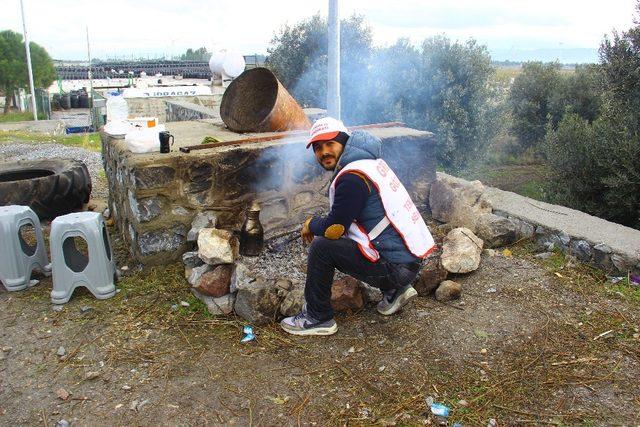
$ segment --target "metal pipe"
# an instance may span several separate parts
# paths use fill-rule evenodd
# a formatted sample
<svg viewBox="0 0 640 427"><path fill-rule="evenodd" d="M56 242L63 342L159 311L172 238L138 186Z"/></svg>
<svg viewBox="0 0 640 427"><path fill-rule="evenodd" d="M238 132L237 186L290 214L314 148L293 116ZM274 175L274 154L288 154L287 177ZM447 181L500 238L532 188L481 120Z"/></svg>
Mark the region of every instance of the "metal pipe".
<svg viewBox="0 0 640 427"><path fill-rule="evenodd" d="M34 84L30 52L28 35L27 30L25 16L24 11L23 0L20 0L21 10L23 25L23 30L28 70L29 81L31 94L32 107L33 111L34 121L38 121L37 114L37 108L35 96Z"/></svg>
<svg viewBox="0 0 640 427"><path fill-rule="evenodd" d="M89 96L93 97L92 96L93 89L92 68L92 61L90 48L89 35L88 26L87 24L86 29L87 48L88 58L88 78L90 82L90 89Z"/></svg>
<svg viewBox="0 0 640 427"><path fill-rule="evenodd" d="M226 146L239 145L247 143L251 143L272 141L289 137L307 136L309 131L290 131L283 133L278 133L266 136L247 138L238 140L215 142L213 143L182 147L178 150L183 153L188 153L199 150L216 148ZM352 126L347 129L351 130L358 130L375 128L404 127L406 123L400 122L386 122L384 123L380 123L365 125Z"/></svg>
<svg viewBox="0 0 640 427"><path fill-rule="evenodd" d="M338 0L329 0L328 27L328 52L327 85L327 115L337 119L341 118L340 80L340 30L339 9Z"/></svg>
<svg viewBox="0 0 640 427"><path fill-rule="evenodd" d="M233 81L225 91L220 106L220 114L223 121L229 129L235 132L272 132L309 129L311 124L301 107L278 80L274 74L266 68L260 67L246 71Z"/></svg>

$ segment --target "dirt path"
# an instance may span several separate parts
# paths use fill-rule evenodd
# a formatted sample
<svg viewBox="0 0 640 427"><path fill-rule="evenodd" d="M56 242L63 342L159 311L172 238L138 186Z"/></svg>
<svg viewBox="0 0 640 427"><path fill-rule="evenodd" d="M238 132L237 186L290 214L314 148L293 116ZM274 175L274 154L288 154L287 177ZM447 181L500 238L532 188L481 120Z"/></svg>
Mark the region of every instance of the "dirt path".
<svg viewBox="0 0 640 427"><path fill-rule="evenodd" d="M600 275L585 268L568 268L560 255L544 262L533 258L527 248L515 248L515 257L485 257L478 272L456 278L464 287L462 300L449 306L422 297L399 315L386 319L371 309L338 318L340 330L335 336L323 338L294 338L274 326L257 328L257 342L240 344L242 322L233 318L217 319L207 315L202 305L190 295L180 264L138 271L133 267L119 283L120 292L111 300L99 301L87 293L77 291L62 311L54 311L49 301L50 279L43 279L37 287L18 293L0 292L0 347L0 423L6 425L53 425L64 418L73 425L190 425L231 424L244 425L349 424L412 425L434 422L426 413L425 396L451 406L450 424L483 425L492 417L501 425L530 423L637 425L640 420L640 342L638 338L640 291L606 287ZM128 264L125 252L113 235L120 266ZM56 355L62 345L65 356Z"/></svg>

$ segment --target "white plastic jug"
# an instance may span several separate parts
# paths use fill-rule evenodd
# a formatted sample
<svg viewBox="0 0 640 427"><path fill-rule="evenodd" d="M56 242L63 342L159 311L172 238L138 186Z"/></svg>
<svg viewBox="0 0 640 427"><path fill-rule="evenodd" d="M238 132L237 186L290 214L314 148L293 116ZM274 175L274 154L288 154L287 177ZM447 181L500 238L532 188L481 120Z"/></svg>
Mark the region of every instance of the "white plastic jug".
<svg viewBox="0 0 640 427"><path fill-rule="evenodd" d="M107 113L107 122L116 121L127 120L128 116L128 108L127 103L123 95L117 92L112 92L108 98L106 103Z"/></svg>

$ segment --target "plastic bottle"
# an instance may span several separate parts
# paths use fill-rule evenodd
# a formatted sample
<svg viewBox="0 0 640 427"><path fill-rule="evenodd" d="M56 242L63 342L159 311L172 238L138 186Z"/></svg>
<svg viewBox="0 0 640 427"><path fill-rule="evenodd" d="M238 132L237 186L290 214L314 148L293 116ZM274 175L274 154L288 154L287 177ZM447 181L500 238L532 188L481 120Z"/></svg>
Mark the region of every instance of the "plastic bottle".
<svg viewBox="0 0 640 427"><path fill-rule="evenodd" d="M107 100L106 106L107 110L107 121L122 121L127 120L128 116L128 108L127 103L122 94L118 92L112 92Z"/></svg>

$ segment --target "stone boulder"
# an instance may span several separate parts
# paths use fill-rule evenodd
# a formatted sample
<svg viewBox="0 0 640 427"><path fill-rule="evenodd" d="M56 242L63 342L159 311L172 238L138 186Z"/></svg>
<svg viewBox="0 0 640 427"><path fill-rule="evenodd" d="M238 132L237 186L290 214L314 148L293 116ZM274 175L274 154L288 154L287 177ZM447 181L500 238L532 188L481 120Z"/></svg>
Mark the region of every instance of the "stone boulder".
<svg viewBox="0 0 640 427"><path fill-rule="evenodd" d="M212 270L212 266L205 264L189 269L188 267L187 269L190 273L187 279L191 286L196 286L200 280L203 274Z"/></svg>
<svg viewBox="0 0 640 427"><path fill-rule="evenodd" d="M442 265L446 270L452 273L467 273L476 270L479 266L483 245L483 241L467 228L456 228L447 234L443 243L443 250L441 259Z"/></svg>
<svg viewBox="0 0 640 427"><path fill-rule="evenodd" d="M334 310L340 312L350 310L358 310L364 308L364 302L362 293L359 285L359 281L351 277L346 277L333 282L331 292L331 304Z"/></svg>
<svg viewBox="0 0 640 427"><path fill-rule="evenodd" d="M284 298L293 288L293 283L292 281L288 279L281 278L276 280L275 284L277 289L278 295L280 298Z"/></svg>
<svg viewBox="0 0 640 427"><path fill-rule="evenodd" d="M182 260L185 267L190 268L194 268L203 265L204 262L199 258L197 251L192 251L190 252L185 252L182 256Z"/></svg>
<svg viewBox="0 0 640 427"><path fill-rule="evenodd" d="M191 288L192 294L206 304L208 310L212 315L217 316L225 316L231 314L233 310L236 297L235 294L230 293L216 298L210 296L204 295L196 290L197 289Z"/></svg>
<svg viewBox="0 0 640 427"><path fill-rule="evenodd" d="M243 285L247 285L255 281L256 279L251 273L250 267L240 261L235 264L235 268L233 273L231 277L230 286L230 290L233 294L237 291L238 287Z"/></svg>
<svg viewBox="0 0 640 427"><path fill-rule="evenodd" d="M196 290L205 295L217 298L230 293L230 281L233 270L233 264L221 264L214 267L212 270L204 272L194 286Z"/></svg>
<svg viewBox="0 0 640 427"><path fill-rule="evenodd" d="M436 290L435 295L436 300L441 302L445 302L457 299L461 297L462 286L458 283L454 281L449 280L445 280L440 284Z"/></svg>
<svg viewBox="0 0 640 427"><path fill-rule="evenodd" d="M476 235L483 240L487 248L494 248L504 246L513 243L517 240L518 229L515 223L511 220L507 218L490 213L479 215L476 222Z"/></svg>
<svg viewBox="0 0 640 427"><path fill-rule="evenodd" d="M297 315L301 311L305 301L304 292L304 287L296 287L288 292L284 298L280 306L280 313L284 316L288 316L286 317Z"/></svg>
<svg viewBox="0 0 640 427"><path fill-rule="evenodd" d="M205 228L216 228L217 224L217 216L214 212L210 211L206 211L197 214L192 222L191 228L187 234L187 242L197 242L200 231Z"/></svg>
<svg viewBox="0 0 640 427"><path fill-rule="evenodd" d="M443 266L441 260L441 251L436 251L429 255L425 260L421 269L413 283L413 286L420 296L428 296L436 289L441 282L447 278L448 272Z"/></svg>
<svg viewBox="0 0 640 427"><path fill-rule="evenodd" d="M280 303L281 302L278 296L278 290L275 280L268 280L259 278L250 283L236 283L237 293L234 309L237 315L254 325L263 325L275 320L279 313Z"/></svg>
<svg viewBox="0 0 640 427"><path fill-rule="evenodd" d="M480 181L475 181L469 182L443 174L438 174L438 180L432 184L429 197L429 204L433 218L439 221L450 224L455 227L464 227L474 231L476 230L476 221L478 216L487 213L491 213L492 207L485 193L485 189L483 185Z"/></svg>
<svg viewBox="0 0 640 427"><path fill-rule="evenodd" d="M383 297L381 290L375 287L369 285L363 282L359 282L360 289L364 299L364 303L368 305L374 305L381 301Z"/></svg>
<svg viewBox="0 0 640 427"><path fill-rule="evenodd" d="M204 228L199 233L197 242L198 246L198 255L204 262L210 265L225 264L233 264L238 256L239 244L238 240L231 231L212 228Z"/></svg>

